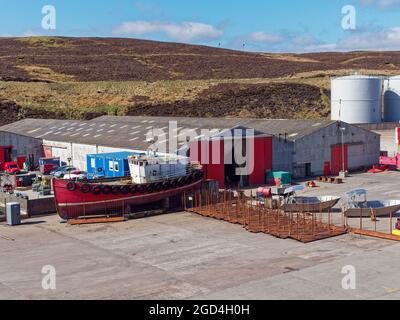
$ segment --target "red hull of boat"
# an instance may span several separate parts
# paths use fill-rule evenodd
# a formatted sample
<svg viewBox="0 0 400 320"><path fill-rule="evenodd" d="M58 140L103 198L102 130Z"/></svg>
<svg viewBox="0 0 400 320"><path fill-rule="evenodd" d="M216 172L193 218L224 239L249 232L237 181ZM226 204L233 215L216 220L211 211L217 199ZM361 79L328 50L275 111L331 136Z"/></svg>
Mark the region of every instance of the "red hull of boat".
<svg viewBox="0 0 400 320"><path fill-rule="evenodd" d="M135 206L158 202L164 199L180 195L186 191L195 190L201 187L202 179L189 184L177 187L164 191L148 193L124 194L115 195L113 194L95 194L92 192L85 193L81 191L82 184L88 184L92 186L92 189L99 184L95 184L80 182L76 182L76 188L73 192L67 188L68 180L54 179L53 184L55 198L57 210L60 217L65 220L74 219L85 216L99 216L108 215L113 210L120 213L128 206Z"/></svg>

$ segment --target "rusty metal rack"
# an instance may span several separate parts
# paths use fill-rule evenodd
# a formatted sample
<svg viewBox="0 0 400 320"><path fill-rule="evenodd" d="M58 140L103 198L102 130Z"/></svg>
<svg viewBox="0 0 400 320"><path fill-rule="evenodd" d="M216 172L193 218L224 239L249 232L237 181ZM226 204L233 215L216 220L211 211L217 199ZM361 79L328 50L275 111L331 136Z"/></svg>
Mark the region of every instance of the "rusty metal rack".
<svg viewBox="0 0 400 320"><path fill-rule="evenodd" d="M246 230L253 233L265 233L283 239L293 239L305 243L311 242L341 235L349 232L344 223L346 222L343 216L341 225L334 224L331 213L285 212L279 209L272 209L267 206L265 202L255 200L252 195L250 197L245 196L243 192L237 191L237 196L234 196L234 191L212 192L202 190L191 194L184 194L184 202L185 210L207 217L225 221L231 223L243 225ZM321 218L323 214L325 219Z"/></svg>

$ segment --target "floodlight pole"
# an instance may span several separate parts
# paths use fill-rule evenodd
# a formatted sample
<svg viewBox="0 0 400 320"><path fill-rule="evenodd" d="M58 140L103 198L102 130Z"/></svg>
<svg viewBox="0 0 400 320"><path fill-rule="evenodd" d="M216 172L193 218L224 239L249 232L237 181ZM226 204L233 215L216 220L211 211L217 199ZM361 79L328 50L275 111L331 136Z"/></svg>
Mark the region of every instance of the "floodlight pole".
<svg viewBox="0 0 400 320"><path fill-rule="evenodd" d="M346 130L345 126L340 128L341 134L342 151L342 167L343 177L345 174L345 150L344 137L344 133Z"/></svg>

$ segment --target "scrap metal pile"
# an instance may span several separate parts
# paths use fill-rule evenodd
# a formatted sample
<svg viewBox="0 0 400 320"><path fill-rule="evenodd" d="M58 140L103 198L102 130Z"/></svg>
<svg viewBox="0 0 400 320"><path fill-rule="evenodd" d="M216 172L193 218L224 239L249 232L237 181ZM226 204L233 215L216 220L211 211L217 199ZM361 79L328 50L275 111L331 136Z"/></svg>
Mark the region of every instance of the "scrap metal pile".
<svg viewBox="0 0 400 320"><path fill-rule="evenodd" d="M265 233L283 239L293 239L305 243L337 236L347 233L347 229L343 218L343 224L339 226L333 223L333 217L330 212L320 213L310 213L305 210L302 212L285 212L280 209L271 209L273 206L271 199L257 200L251 196L245 196L243 192L239 192L236 197L232 191L217 192L216 191L198 191L190 195L185 195L185 208L187 211L199 214L203 216L225 221L236 224L243 225L247 231L255 233Z"/></svg>

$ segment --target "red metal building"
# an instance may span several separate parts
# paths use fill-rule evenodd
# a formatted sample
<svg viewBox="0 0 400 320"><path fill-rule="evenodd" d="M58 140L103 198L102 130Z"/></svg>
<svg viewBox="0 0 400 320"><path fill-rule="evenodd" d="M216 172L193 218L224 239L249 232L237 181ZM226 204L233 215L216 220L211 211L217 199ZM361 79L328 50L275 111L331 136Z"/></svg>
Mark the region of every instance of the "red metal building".
<svg viewBox="0 0 400 320"><path fill-rule="evenodd" d="M232 136L226 136L226 135L215 137L209 140L199 140L190 144L190 160L200 162L203 166L205 174L207 179L213 179L219 182L220 188L224 188L228 185L252 186L266 184L266 173L272 170L272 136L258 132L253 135L244 137ZM239 154L240 162L237 161L235 154ZM244 172L237 174L239 170L244 170Z"/></svg>

